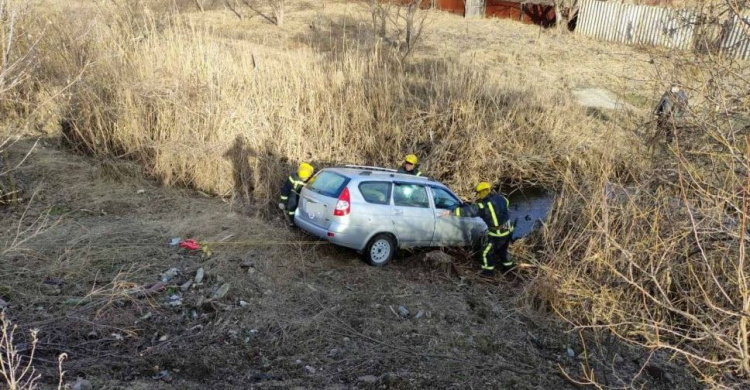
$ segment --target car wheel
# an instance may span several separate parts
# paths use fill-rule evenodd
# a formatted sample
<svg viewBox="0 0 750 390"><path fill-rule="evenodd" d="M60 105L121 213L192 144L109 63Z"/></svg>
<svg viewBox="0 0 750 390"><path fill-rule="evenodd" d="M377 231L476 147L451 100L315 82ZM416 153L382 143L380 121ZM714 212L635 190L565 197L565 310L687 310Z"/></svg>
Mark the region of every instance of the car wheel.
<svg viewBox="0 0 750 390"><path fill-rule="evenodd" d="M378 234L370 240L364 253L365 258L368 264L378 267L381 267L388 263L393 257L397 249L395 241L393 237L387 234Z"/></svg>

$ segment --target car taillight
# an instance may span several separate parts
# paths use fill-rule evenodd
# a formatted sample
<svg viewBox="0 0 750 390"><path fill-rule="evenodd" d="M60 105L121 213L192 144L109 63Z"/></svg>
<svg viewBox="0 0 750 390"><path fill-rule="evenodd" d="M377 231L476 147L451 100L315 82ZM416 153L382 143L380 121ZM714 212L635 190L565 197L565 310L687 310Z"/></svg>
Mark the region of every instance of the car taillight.
<svg viewBox="0 0 750 390"><path fill-rule="evenodd" d="M350 195L348 188L344 188L344 189L339 197L334 210L334 216L346 216L351 212Z"/></svg>

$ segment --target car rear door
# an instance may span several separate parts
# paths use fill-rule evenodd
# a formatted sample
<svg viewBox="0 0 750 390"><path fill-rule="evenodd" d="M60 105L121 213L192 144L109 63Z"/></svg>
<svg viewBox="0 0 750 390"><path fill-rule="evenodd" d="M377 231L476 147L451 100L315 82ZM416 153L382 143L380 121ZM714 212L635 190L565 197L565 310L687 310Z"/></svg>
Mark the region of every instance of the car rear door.
<svg viewBox="0 0 750 390"><path fill-rule="evenodd" d="M413 183L401 182L394 182L393 191L392 221L398 236L399 243L405 246L429 246L432 241L435 225L435 212L431 207L427 188L423 185Z"/></svg>
<svg viewBox="0 0 750 390"><path fill-rule="evenodd" d="M350 180L348 177L334 172L322 170L309 181L301 191L297 217L313 224L321 228L326 229L331 225L336 204L339 196Z"/></svg>

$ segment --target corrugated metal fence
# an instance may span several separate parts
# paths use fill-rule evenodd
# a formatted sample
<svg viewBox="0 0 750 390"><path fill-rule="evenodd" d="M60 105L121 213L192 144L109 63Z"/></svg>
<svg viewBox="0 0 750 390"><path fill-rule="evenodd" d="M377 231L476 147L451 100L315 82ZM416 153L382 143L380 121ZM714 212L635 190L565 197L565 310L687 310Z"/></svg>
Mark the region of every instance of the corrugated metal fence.
<svg viewBox="0 0 750 390"><path fill-rule="evenodd" d="M736 58L743 59L750 59L750 10L741 18L739 15L735 15L727 24L721 45L721 51Z"/></svg>
<svg viewBox="0 0 750 390"><path fill-rule="evenodd" d="M673 10L665 8L590 0L583 0L579 8L578 19L576 30L579 34L603 40L633 44L643 44L682 49L689 49L692 45L693 33L696 20L696 14L688 10Z"/></svg>

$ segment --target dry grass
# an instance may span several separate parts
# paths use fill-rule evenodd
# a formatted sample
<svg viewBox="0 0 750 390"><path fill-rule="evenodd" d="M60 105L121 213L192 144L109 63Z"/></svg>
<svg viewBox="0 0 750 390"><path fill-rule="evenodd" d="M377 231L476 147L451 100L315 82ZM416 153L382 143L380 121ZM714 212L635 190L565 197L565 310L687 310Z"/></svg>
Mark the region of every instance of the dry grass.
<svg viewBox="0 0 750 390"><path fill-rule="evenodd" d="M356 4L299 2L287 12L283 28L274 27L267 17L269 10L242 8L243 18L225 10L189 13L190 1L162 8L89 6L82 2L65 5L88 17L71 21L71 28L46 37L36 86L41 97L64 92L59 108L44 112L61 112L65 140L86 153L135 160L164 183L189 186L223 196L237 195L263 204L275 198L279 181L300 161L310 161L319 167L342 162L394 166L407 151L421 155L426 172L465 193L478 181L489 179L516 185L539 184L559 190L561 194L543 233L516 248L539 266L528 293L579 327L605 328L627 340L686 358L708 383L718 386L750 374L750 353L747 347L749 299L745 255L748 163L746 156L747 66L714 58L693 57L689 54L638 51L557 34L505 21L468 21L448 15L432 13L421 46L406 62L394 46L400 35L396 29L377 39L364 8ZM680 76L692 94L691 132L680 136L676 147L651 149L650 105L669 79ZM635 108L626 112L594 116L571 100L569 89L588 86L605 87L618 93ZM44 14L55 15L62 3L50 0Z"/></svg>

